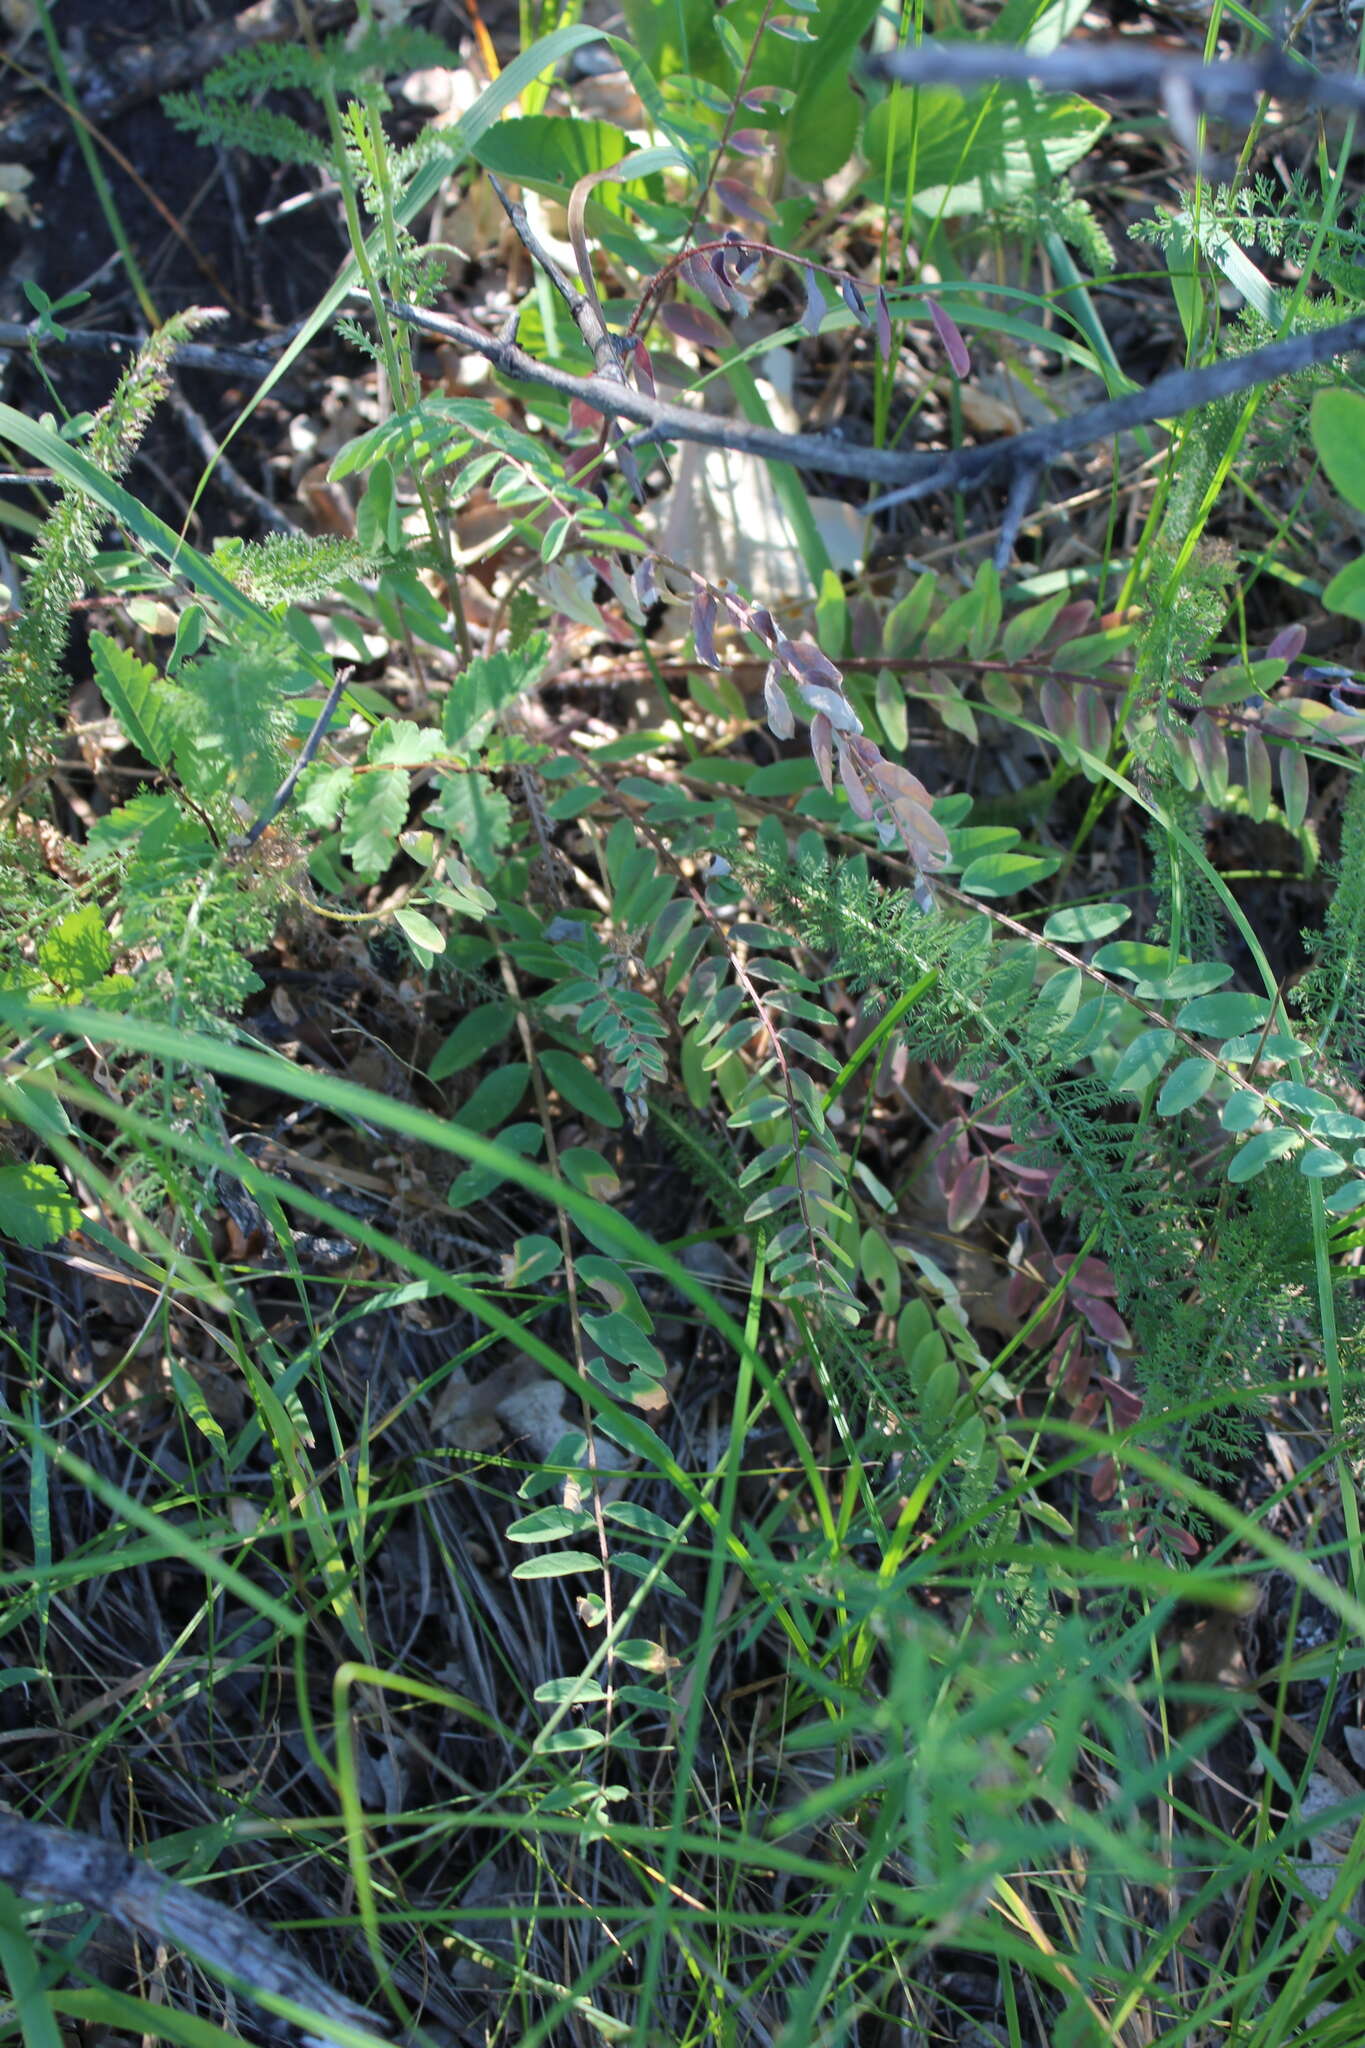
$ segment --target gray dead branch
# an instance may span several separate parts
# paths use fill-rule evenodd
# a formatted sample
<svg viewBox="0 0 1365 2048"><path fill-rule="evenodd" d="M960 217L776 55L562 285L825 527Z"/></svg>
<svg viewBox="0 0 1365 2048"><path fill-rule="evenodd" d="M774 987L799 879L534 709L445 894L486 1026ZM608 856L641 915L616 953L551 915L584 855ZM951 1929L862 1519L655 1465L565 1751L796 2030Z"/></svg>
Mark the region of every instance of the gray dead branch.
<svg viewBox="0 0 1365 2048"><path fill-rule="evenodd" d="M241 1995L267 2005L272 2000L287 2001L309 2017L372 2037L384 2031L366 2011L348 2000L240 1912L217 1903L200 1890L169 1880L143 1861L93 1837L0 1813L0 1879L21 1898L34 1903L83 1906L113 1918L129 1931L182 1951ZM337 2038L324 2026L311 2029L301 2020L306 2040L330 2048Z"/></svg>

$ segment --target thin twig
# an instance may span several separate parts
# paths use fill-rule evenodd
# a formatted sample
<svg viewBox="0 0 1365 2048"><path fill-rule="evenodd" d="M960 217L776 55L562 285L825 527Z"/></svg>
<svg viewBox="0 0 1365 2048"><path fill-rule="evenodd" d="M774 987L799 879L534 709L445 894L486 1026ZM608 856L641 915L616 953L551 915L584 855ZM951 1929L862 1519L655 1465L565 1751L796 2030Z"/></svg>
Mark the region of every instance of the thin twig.
<svg viewBox="0 0 1365 2048"><path fill-rule="evenodd" d="M338 671L322 708L304 744L280 787L247 833L230 841L228 850L236 856L246 852L255 844L288 801L302 773L315 756L338 703L354 671L348 667Z"/></svg>
<svg viewBox="0 0 1365 2048"><path fill-rule="evenodd" d="M1070 43L1045 54L995 43L954 42L929 37L921 43L869 58L864 68L870 78L971 89L1004 82L1031 82L1057 92L1099 92L1164 101L1173 87L1186 94L1204 111L1239 117L1262 95L1317 107L1347 111L1365 111L1365 80L1350 74L1320 74L1279 45L1270 45L1258 58L1205 64L1197 58L1127 42Z"/></svg>
<svg viewBox="0 0 1365 2048"><path fill-rule="evenodd" d="M40 323L0 320L0 349L28 352L29 347L68 349L73 352L116 358L126 355L134 358L145 345L147 336L81 328L43 329ZM259 347L236 347L187 342L176 348L177 367L258 381L270 374L277 358L292 337L293 330Z"/></svg>
<svg viewBox="0 0 1365 2048"><path fill-rule="evenodd" d="M837 438L753 426L663 401L597 375L578 377L538 361L510 339L492 337L464 321L387 299L386 308L398 319L482 355L506 376L560 390L611 417L630 419L646 430L628 443L661 439L690 441L889 486L889 493L866 508L870 513L938 492L976 489L995 477L1005 483L1009 499L996 559L1006 561L1030 502L1025 487L1062 456L1137 427L1182 416L1213 402L1365 349L1365 315L1288 338L1201 368L1171 372L1147 387L1013 437L982 446L931 454L853 446Z"/></svg>

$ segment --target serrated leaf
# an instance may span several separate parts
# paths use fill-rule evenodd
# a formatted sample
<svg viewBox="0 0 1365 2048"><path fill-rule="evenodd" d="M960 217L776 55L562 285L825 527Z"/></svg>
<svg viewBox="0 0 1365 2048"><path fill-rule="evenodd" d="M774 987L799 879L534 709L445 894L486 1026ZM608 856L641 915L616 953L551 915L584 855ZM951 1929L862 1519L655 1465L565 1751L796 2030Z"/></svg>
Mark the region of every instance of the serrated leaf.
<svg viewBox="0 0 1365 2048"><path fill-rule="evenodd" d="M0 1165L0 1235L32 1251L51 1244L80 1227L83 1215L56 1171L46 1164L25 1162Z"/></svg>
<svg viewBox="0 0 1365 2048"><path fill-rule="evenodd" d="M382 875L394 859L398 834L406 823L410 795L408 779L402 772L385 770L354 778L347 789L340 849L362 879L373 880Z"/></svg>
<svg viewBox="0 0 1365 2048"><path fill-rule="evenodd" d="M97 904L87 903L63 917L38 948L39 965L50 981L63 992L72 995L89 991L108 973L112 959L112 944L102 913Z"/></svg>
<svg viewBox="0 0 1365 2048"><path fill-rule="evenodd" d="M126 738L151 765L164 771L169 765L178 741L185 694L175 685L164 682L152 664L140 660L103 633L95 632L89 638L96 683Z"/></svg>
<svg viewBox="0 0 1365 2048"><path fill-rule="evenodd" d="M451 685L443 707L442 730L449 751L469 756L482 744L499 712L525 690L534 686L543 672L550 651L545 635L537 633L515 651L504 650L490 656L478 656L470 661Z"/></svg>
<svg viewBox="0 0 1365 2048"><path fill-rule="evenodd" d="M486 877L495 869L511 836L511 807L507 798L480 772L441 777L437 801L423 813L424 824L452 834L470 865Z"/></svg>

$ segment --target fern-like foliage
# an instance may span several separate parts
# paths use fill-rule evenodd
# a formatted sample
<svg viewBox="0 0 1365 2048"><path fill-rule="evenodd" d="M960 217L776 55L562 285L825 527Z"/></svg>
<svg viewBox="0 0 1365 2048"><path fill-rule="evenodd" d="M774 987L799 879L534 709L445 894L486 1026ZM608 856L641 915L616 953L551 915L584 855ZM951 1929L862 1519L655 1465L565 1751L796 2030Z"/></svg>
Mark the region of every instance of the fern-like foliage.
<svg viewBox="0 0 1365 2048"><path fill-rule="evenodd" d="M1294 990L1293 1001L1313 1026L1324 1055L1350 1067L1365 1063L1365 777L1351 778L1342 817L1340 858L1336 868L1336 885L1321 934L1305 930L1302 941L1319 956Z"/></svg>
<svg viewBox="0 0 1365 2048"><path fill-rule="evenodd" d="M202 96L165 94L162 105L175 126L204 143L240 147L277 162L324 165L330 160L330 147L293 117L258 103L269 92L305 91L320 99L380 95L382 78L452 61L450 49L437 37L409 27L370 27L352 44L341 34L327 39L317 51L302 43L257 44L241 49L205 77Z"/></svg>
<svg viewBox="0 0 1365 2048"><path fill-rule="evenodd" d="M1190 1172L1188 1134L1177 1121L1135 1122L1133 1096L1111 1087L1089 1055L1123 1012L1118 997L1100 992L1069 1011L1035 986L1033 948L993 940L988 918L925 913L873 882L862 865L808 861L785 869L773 861L752 878L761 896L807 945L832 955L833 969L852 985L894 999L912 985L925 991L902 1024L911 1057L951 1065L960 1079L977 1078L995 1120L1011 1124L1022 1164L1045 1166L1052 1176L1049 1198L1112 1265L1125 1315L1135 1328L1141 1377L1154 1436L1166 1411L1194 1399L1210 1405L1183 1430L1180 1448L1187 1470L1196 1468L1202 1441L1236 1435L1214 1397L1245 1385L1248 1368L1283 1325L1284 1288L1301 1265L1304 1231L1290 1232L1285 1204L1303 1204L1302 1187L1255 1199L1197 1181ZM1212 1467L1224 1456L1216 1442L1204 1453Z"/></svg>
<svg viewBox="0 0 1365 2048"><path fill-rule="evenodd" d="M25 608L0 659L0 776L11 790L38 771L51 744L52 729L66 690L59 666L68 641L71 607L82 596L104 516L96 503L80 491L65 491L46 522L33 557L26 564ZM82 453L104 474L115 479L124 472L144 432L152 410L165 395L167 370L176 349L211 316L193 310L167 321L124 372L108 404L97 414Z"/></svg>

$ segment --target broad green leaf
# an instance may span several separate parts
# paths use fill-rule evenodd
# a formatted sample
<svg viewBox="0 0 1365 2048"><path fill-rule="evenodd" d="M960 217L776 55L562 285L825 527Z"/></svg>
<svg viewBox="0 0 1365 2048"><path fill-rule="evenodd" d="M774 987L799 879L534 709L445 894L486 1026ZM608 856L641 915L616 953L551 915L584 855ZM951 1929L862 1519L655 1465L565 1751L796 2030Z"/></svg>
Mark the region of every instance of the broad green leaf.
<svg viewBox="0 0 1365 2048"><path fill-rule="evenodd" d="M494 1166L476 1165L464 1169L451 1185L447 1197L450 1209L458 1211L483 1200L509 1176ZM540 1124L527 1121L508 1124L497 1132L498 1150L515 1158L534 1158L543 1147L544 1134ZM454 1118L451 1123L458 1125L461 1119Z"/></svg>
<svg viewBox="0 0 1365 2048"><path fill-rule="evenodd" d="M568 1147L560 1152L560 1168L574 1187L602 1202L610 1203L620 1191L620 1181L615 1171L599 1153L589 1147Z"/></svg>
<svg viewBox="0 0 1365 2048"><path fill-rule="evenodd" d="M413 945L430 954L440 955L446 948L446 935L430 918L410 905L403 905L396 910L394 919Z"/></svg>
<svg viewBox="0 0 1365 2048"><path fill-rule="evenodd" d="M1310 430L1314 445L1324 470L1335 488L1357 511L1365 512L1365 397L1344 389L1329 389L1316 393L1310 410Z"/></svg>
<svg viewBox="0 0 1365 2048"><path fill-rule="evenodd" d="M624 1118L620 1104L599 1078L574 1055L565 1051L549 1050L540 1055L543 1069L554 1087L567 1104L594 1121L612 1128L619 1127Z"/></svg>
<svg viewBox="0 0 1365 2048"><path fill-rule="evenodd" d="M894 1316L900 1308L902 1278L900 1265L883 1233L869 1228L863 1232L860 1243L859 1263L863 1278L876 1298L878 1305L885 1314Z"/></svg>
<svg viewBox="0 0 1365 2048"><path fill-rule="evenodd" d="M1365 620L1365 555L1339 570L1330 580L1323 591L1323 602L1330 610L1357 620Z"/></svg>
<svg viewBox="0 0 1365 2048"><path fill-rule="evenodd" d="M1271 1005L1266 997L1236 992L1224 992L1198 997L1185 1004L1175 1017L1177 1028L1190 1032L1222 1038L1258 1029L1270 1015Z"/></svg>
<svg viewBox="0 0 1365 2048"><path fill-rule="evenodd" d="M477 1007L463 1017L435 1054L428 1069L429 1079L439 1081L473 1063L506 1038L515 1018L515 1011L510 1003L495 1001Z"/></svg>
<svg viewBox="0 0 1365 2048"><path fill-rule="evenodd" d="M911 204L920 214L978 214L1056 178L1088 152L1109 122L1104 112L1082 99L1063 95L1043 95L1026 86L1002 85L985 94L964 95L946 88L896 88L867 116L862 151L874 169L863 181L864 190L884 199L885 163L891 157L893 185L903 190L913 152L915 183Z"/></svg>
<svg viewBox="0 0 1365 2048"><path fill-rule="evenodd" d="M576 1550L566 1550L523 1561L513 1568L511 1576L519 1580L536 1580L569 1576L582 1571L602 1571L602 1559L587 1552Z"/></svg>
<svg viewBox="0 0 1365 2048"><path fill-rule="evenodd" d="M1312 1119L1311 1129L1314 1136L1340 1141L1350 1142L1365 1139L1365 1120L1347 1112L1334 1109L1315 1113Z"/></svg>
<svg viewBox="0 0 1365 2048"><path fill-rule="evenodd" d="M661 1379L666 1371L665 1362L658 1349L631 1318L619 1312L609 1312L602 1315L585 1314L582 1318L583 1327L593 1343L597 1344L607 1357L620 1364L637 1366Z"/></svg>
<svg viewBox="0 0 1365 2048"><path fill-rule="evenodd" d="M1299 1159L1299 1170L1304 1177L1312 1179L1323 1179L1333 1177L1347 1169L1349 1163L1337 1153L1329 1148L1310 1144L1301 1153Z"/></svg>
<svg viewBox="0 0 1365 2048"><path fill-rule="evenodd" d="M1119 941L1100 948L1094 955L1092 964L1102 972L1137 982L1159 974L1171 964L1169 948L1136 941Z"/></svg>
<svg viewBox="0 0 1365 2048"><path fill-rule="evenodd" d="M509 1062L490 1073L480 1082L469 1099L454 1112L455 1120L465 1128L481 1132L491 1132L518 1107L525 1093L531 1069L526 1062Z"/></svg>
<svg viewBox="0 0 1365 2048"><path fill-rule="evenodd" d="M1138 982L1135 992L1144 999L1163 1001L1181 1001L1216 990L1233 975L1233 967L1222 963L1198 963L1182 962L1160 977Z"/></svg>
<svg viewBox="0 0 1365 2048"><path fill-rule="evenodd" d="M507 1540L520 1543L537 1543L554 1541L584 1532L593 1526L593 1516L588 1510L567 1508L560 1504L538 1510L511 1523L504 1532Z"/></svg>
<svg viewBox="0 0 1365 2048"><path fill-rule="evenodd" d="M1210 1060L1192 1057L1184 1060L1175 1067L1165 1081L1157 1098L1157 1113L1163 1116L1174 1116L1193 1106L1206 1094L1218 1072Z"/></svg>
<svg viewBox="0 0 1365 2048"><path fill-rule="evenodd" d="M961 887L964 892L990 898L1008 897L1054 875L1061 864L1061 857L1053 854L1041 855L1001 853L973 861L961 878Z"/></svg>
<svg viewBox="0 0 1365 2048"><path fill-rule="evenodd" d="M1296 1133L1281 1129L1258 1133L1235 1153L1228 1167L1228 1181L1239 1183L1250 1180L1275 1160L1285 1157L1302 1142Z"/></svg>
<svg viewBox="0 0 1365 2048"><path fill-rule="evenodd" d="M563 1254L560 1245L543 1234L534 1233L515 1239L512 1253L503 1257L500 1278L506 1287L529 1286L557 1271L562 1263Z"/></svg>
<svg viewBox="0 0 1365 2048"><path fill-rule="evenodd" d="M1110 1076L1110 1085L1119 1091L1143 1095L1158 1080L1177 1042L1175 1034L1168 1030L1154 1028L1143 1030L1121 1054Z"/></svg>
<svg viewBox="0 0 1365 2048"><path fill-rule="evenodd" d="M677 1532L674 1525L640 1504L632 1502L611 1502L604 1505L604 1514L608 1520L630 1529L638 1534L652 1536L662 1542L675 1537Z"/></svg>
<svg viewBox="0 0 1365 2048"><path fill-rule="evenodd" d="M1324 1199L1324 1209L1335 1215L1345 1214L1365 1204L1365 1180L1353 1180L1328 1193Z"/></svg>
<svg viewBox="0 0 1365 2048"><path fill-rule="evenodd" d="M1126 923L1133 914L1127 906L1114 903L1102 903L1054 912L1043 925L1043 937L1060 944L1077 945L1103 938Z"/></svg>
<svg viewBox="0 0 1365 2048"><path fill-rule="evenodd" d="M1235 1133L1245 1132L1259 1119L1263 1112L1262 1100L1250 1090L1238 1090L1227 1099L1220 1114L1220 1123L1225 1130Z"/></svg>

